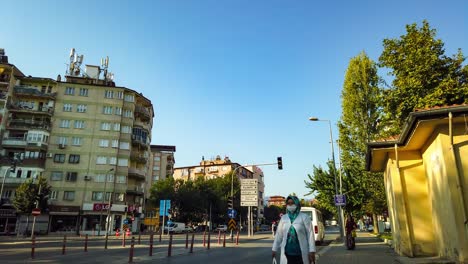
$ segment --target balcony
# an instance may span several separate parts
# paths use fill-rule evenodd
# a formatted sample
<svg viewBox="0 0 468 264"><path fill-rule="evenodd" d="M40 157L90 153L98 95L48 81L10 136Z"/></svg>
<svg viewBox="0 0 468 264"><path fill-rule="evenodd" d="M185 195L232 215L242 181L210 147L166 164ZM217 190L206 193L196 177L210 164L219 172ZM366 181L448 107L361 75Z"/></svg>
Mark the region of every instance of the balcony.
<svg viewBox="0 0 468 264"><path fill-rule="evenodd" d="M8 107L10 111L15 112L22 113L26 113L45 114L51 116L53 115L54 111L55 110L51 107L41 106L43 107L36 107L29 105L22 104L16 103L8 103L7 107Z"/></svg>
<svg viewBox="0 0 468 264"><path fill-rule="evenodd" d="M135 178L139 180L145 180L146 178L145 173L143 171L133 168L129 168L128 171L128 176L131 177Z"/></svg>
<svg viewBox="0 0 468 264"><path fill-rule="evenodd" d="M10 81L10 73L5 73L7 74L3 73L5 74L0 74L0 87L5 87L9 85Z"/></svg>
<svg viewBox="0 0 468 264"><path fill-rule="evenodd" d="M150 112L145 107L138 105L136 105L135 108L135 117L141 117L139 118L145 121L149 121L151 118Z"/></svg>
<svg viewBox="0 0 468 264"><path fill-rule="evenodd" d="M5 148L5 146L18 147L32 147L47 148L48 144L44 142L30 141L25 140L24 137L7 137L2 140L2 144Z"/></svg>
<svg viewBox="0 0 468 264"><path fill-rule="evenodd" d="M137 146L144 147L142 148L146 149L148 148L148 144L146 142L146 138L144 138L140 136L136 135L131 135L132 145Z"/></svg>
<svg viewBox="0 0 468 264"><path fill-rule="evenodd" d="M46 160L45 158L27 158L17 161L17 167L28 167L45 168L45 164ZM10 166L12 165L12 161L7 159L0 159L0 166ZM10 179L7 176L6 180Z"/></svg>
<svg viewBox="0 0 468 264"><path fill-rule="evenodd" d="M128 186L126 192L127 194L132 195L140 196L144 195L144 192L142 188L138 186Z"/></svg>
<svg viewBox="0 0 468 264"><path fill-rule="evenodd" d="M48 121L39 121L28 119L10 119L7 124L7 128L12 129L21 129L25 130L36 129L40 129L45 130L50 132L51 128L51 123Z"/></svg>
<svg viewBox="0 0 468 264"><path fill-rule="evenodd" d="M143 154L132 152L130 156L130 160L135 162L138 163L142 164L146 164L148 160Z"/></svg>
<svg viewBox="0 0 468 264"><path fill-rule="evenodd" d="M7 92L5 91L0 91L0 100L6 100L7 98Z"/></svg>
<svg viewBox="0 0 468 264"><path fill-rule="evenodd" d="M21 97L38 98L51 99L55 99L57 95L57 93L44 93L33 87L21 86L15 86L13 91L16 96Z"/></svg>

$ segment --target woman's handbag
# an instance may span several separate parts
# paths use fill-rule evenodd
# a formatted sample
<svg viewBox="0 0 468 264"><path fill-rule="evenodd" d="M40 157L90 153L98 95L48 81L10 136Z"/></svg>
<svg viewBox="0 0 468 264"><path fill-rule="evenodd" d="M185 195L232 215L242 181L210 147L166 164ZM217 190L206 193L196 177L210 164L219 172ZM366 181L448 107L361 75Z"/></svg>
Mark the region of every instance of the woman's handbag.
<svg viewBox="0 0 468 264"><path fill-rule="evenodd" d="M356 238L355 237L357 236L356 231L357 230L353 230L352 233L352 237Z"/></svg>

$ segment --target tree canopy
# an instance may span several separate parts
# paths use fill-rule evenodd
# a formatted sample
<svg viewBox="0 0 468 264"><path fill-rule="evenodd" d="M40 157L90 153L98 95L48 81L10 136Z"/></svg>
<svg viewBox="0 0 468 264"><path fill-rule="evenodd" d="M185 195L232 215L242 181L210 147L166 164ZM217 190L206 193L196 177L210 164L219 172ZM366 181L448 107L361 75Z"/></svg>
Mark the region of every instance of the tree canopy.
<svg viewBox="0 0 468 264"><path fill-rule="evenodd" d="M39 207L43 213L48 209L47 202L51 190L51 186L47 182L45 178L40 177L36 183L31 179L24 182L17 188L15 192L15 196L13 199L13 205L18 213L24 214L28 214L32 212L32 209L36 207L36 202L38 202L38 209Z"/></svg>

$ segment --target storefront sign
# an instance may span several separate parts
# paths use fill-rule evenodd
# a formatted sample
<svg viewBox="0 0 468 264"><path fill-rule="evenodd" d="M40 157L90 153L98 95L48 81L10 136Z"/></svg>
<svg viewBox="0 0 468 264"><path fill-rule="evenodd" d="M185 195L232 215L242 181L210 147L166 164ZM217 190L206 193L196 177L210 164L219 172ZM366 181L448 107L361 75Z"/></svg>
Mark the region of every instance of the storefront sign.
<svg viewBox="0 0 468 264"><path fill-rule="evenodd" d="M110 206L110 204L106 203L94 203L93 206L93 211L95 211L108 210Z"/></svg>
<svg viewBox="0 0 468 264"><path fill-rule="evenodd" d="M49 208L49 212L53 213L54 212L63 213L74 212L72 213L79 212L80 208L79 206L66 206L54 205L50 205Z"/></svg>
<svg viewBox="0 0 468 264"><path fill-rule="evenodd" d="M0 209L0 217L16 217L16 213L15 209Z"/></svg>

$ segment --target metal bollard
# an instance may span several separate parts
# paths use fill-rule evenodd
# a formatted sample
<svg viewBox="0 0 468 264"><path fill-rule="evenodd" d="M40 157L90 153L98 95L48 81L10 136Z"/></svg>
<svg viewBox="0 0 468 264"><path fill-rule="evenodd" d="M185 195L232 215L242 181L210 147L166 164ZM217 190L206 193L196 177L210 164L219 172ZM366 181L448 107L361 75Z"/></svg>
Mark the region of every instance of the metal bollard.
<svg viewBox="0 0 468 264"><path fill-rule="evenodd" d="M172 250L172 246L173 234L170 234L169 239L168 253L168 257L171 257Z"/></svg>
<svg viewBox="0 0 468 264"><path fill-rule="evenodd" d="M86 234L85 237L84 252L85 252L89 251L87 250L88 244L88 234Z"/></svg>
<svg viewBox="0 0 468 264"><path fill-rule="evenodd" d="M62 255L65 255L66 251L66 235L64 235L63 243L62 248Z"/></svg>
<svg viewBox="0 0 468 264"><path fill-rule="evenodd" d="M226 232L224 232L223 245L224 248L226 245Z"/></svg>
<svg viewBox="0 0 468 264"><path fill-rule="evenodd" d="M135 239L133 236L131 240L131 245L129 253L129 262L127 263L133 263L134 247Z"/></svg>
<svg viewBox="0 0 468 264"><path fill-rule="evenodd" d="M221 230L219 230L218 235L218 245L222 244L220 243L221 235Z"/></svg>
<svg viewBox="0 0 468 264"><path fill-rule="evenodd" d="M188 247L188 231L186 234L186 244L185 248L187 249Z"/></svg>
<svg viewBox="0 0 468 264"><path fill-rule="evenodd" d="M191 243L190 253L193 253L193 249L194 239L195 234L192 234L192 238Z"/></svg>
<svg viewBox="0 0 468 264"><path fill-rule="evenodd" d="M31 239L31 258L34 259L35 257L35 246L36 248L35 240L35 236L33 235Z"/></svg>
<svg viewBox="0 0 468 264"><path fill-rule="evenodd" d="M138 245L142 244L141 243L141 232L140 230L138 237Z"/></svg>
<svg viewBox="0 0 468 264"><path fill-rule="evenodd" d="M149 256L152 256L153 252L153 233L151 233L150 236L150 243L149 252Z"/></svg>
<svg viewBox="0 0 468 264"><path fill-rule="evenodd" d="M125 247L126 245L126 232L125 231L121 233L123 233L123 236L122 247Z"/></svg>
<svg viewBox="0 0 468 264"><path fill-rule="evenodd" d="M208 232L208 236L207 249L208 250L210 249L210 245L211 237L210 239L211 235L211 232Z"/></svg>
<svg viewBox="0 0 468 264"><path fill-rule="evenodd" d="M203 236L203 247L207 246L206 245L206 240L205 242L206 237L205 239L206 235L206 231L205 229Z"/></svg>
<svg viewBox="0 0 468 264"><path fill-rule="evenodd" d="M239 243L239 231L237 231L236 245L240 244Z"/></svg>
<svg viewBox="0 0 468 264"><path fill-rule="evenodd" d="M163 229L161 229L159 233L159 242L163 241L162 240L162 235Z"/></svg>

